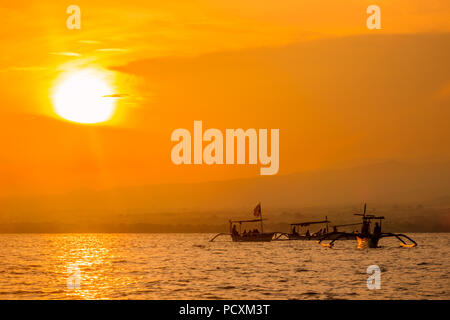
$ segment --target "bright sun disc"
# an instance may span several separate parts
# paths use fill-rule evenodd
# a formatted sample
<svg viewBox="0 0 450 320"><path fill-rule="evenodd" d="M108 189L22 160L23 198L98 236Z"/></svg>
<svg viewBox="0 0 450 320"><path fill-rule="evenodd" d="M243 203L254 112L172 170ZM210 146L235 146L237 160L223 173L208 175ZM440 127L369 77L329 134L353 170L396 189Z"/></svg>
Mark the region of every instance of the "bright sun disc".
<svg viewBox="0 0 450 320"><path fill-rule="evenodd" d="M115 108L115 99L108 97L114 93L112 89L106 80L106 73L93 69L85 69L66 73L54 88L52 99L55 111L58 115L67 120L80 123L97 123L109 120L113 115Z"/></svg>

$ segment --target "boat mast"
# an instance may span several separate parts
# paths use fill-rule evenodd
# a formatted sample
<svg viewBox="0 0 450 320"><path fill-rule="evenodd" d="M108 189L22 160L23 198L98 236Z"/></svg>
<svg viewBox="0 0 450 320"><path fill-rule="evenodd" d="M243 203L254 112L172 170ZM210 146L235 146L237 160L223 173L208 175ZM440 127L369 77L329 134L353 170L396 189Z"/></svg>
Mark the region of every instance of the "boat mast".
<svg viewBox="0 0 450 320"><path fill-rule="evenodd" d="M263 223L262 210L261 203L259 204L260 206L260 212L261 226L261 235L263 232Z"/></svg>

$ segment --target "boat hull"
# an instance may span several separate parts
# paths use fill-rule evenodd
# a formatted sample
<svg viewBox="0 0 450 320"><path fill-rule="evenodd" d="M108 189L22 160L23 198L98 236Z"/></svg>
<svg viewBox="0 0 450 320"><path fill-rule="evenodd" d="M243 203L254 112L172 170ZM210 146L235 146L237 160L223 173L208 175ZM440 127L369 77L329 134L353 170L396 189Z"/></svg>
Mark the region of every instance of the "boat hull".
<svg viewBox="0 0 450 320"><path fill-rule="evenodd" d="M300 235L289 234L287 235L289 240L322 240L320 239L334 240L338 238L338 236L340 240L355 240L356 238L357 237L353 234L348 234L344 235L341 233L327 233L329 234L319 235L314 235L310 236Z"/></svg>
<svg viewBox="0 0 450 320"><path fill-rule="evenodd" d="M379 239L378 237L368 237L356 236L357 244L357 248L361 249L368 248L377 248Z"/></svg>
<svg viewBox="0 0 450 320"><path fill-rule="evenodd" d="M233 235L231 236L233 241L236 242L268 242L272 241L272 240L274 233L263 233L261 234L257 234L237 235Z"/></svg>

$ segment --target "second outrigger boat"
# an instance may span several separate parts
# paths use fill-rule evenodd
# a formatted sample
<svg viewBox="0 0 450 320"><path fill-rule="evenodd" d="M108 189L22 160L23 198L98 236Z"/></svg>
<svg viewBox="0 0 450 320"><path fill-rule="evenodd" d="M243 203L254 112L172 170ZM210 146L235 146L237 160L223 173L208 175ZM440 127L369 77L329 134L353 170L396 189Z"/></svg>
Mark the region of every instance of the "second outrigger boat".
<svg viewBox="0 0 450 320"><path fill-rule="evenodd" d="M329 232L329 225L332 221L329 221L327 216L325 216L325 220L316 221L298 222L290 224L291 233L277 232L273 240L283 241L281 240L319 240L325 238L332 238L335 233L336 227L333 227L333 231ZM309 228L305 231L300 228L306 228L315 225L320 225L321 223L325 226L318 231L313 233L309 232ZM355 239L354 235L348 237L348 239Z"/></svg>
<svg viewBox="0 0 450 320"><path fill-rule="evenodd" d="M291 233L276 233L274 240L282 241L285 240L319 240L325 238L330 239L334 239L335 235L336 236L341 234L337 232L337 227L347 226L346 225L332 226L332 231L330 231L329 224L332 222L328 220L327 216L325 216L325 220L317 221L313 221L293 223L290 224ZM309 228L305 231L300 228L306 228L312 225L319 225L324 224L325 226L318 231L310 234ZM356 235L350 233L344 237L339 237L343 240L354 240Z"/></svg>
<svg viewBox="0 0 450 320"><path fill-rule="evenodd" d="M325 220L319 221L314 221L294 223L291 223L290 226L291 233L285 234L289 240L313 240L321 238L323 235L328 234L328 225L330 222L325 216ZM310 233L309 228L303 234L300 230L300 228L304 228L312 225L316 225L318 224L325 224L325 228L321 229L315 233Z"/></svg>

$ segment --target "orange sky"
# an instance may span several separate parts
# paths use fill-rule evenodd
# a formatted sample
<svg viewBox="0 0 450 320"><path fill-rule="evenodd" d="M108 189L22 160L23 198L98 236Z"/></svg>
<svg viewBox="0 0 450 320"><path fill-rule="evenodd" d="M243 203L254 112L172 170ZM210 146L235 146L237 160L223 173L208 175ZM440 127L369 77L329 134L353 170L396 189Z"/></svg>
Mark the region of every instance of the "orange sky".
<svg viewBox="0 0 450 320"><path fill-rule="evenodd" d="M382 30L367 30L365 9L374 1L300 1L296 0L266 1L127 1L123 4L106 1L17 1L1 3L0 13L2 18L0 68L0 133L2 137L0 152L0 189L4 195L71 191L81 188L103 188L171 182L217 180L259 176L259 166L174 166L170 159L170 134L176 127L192 130L193 120L202 120L206 128L280 128L280 174L333 167L342 167L388 159L411 161L450 161L450 130L448 125L450 100L450 3L446 1L376 1L381 8ZM67 122L55 114L49 95L60 72L73 68L99 66L114 73L117 94L121 94L115 115L109 123L89 126ZM65 26L68 4L79 4L82 14L82 30L68 30Z"/></svg>

